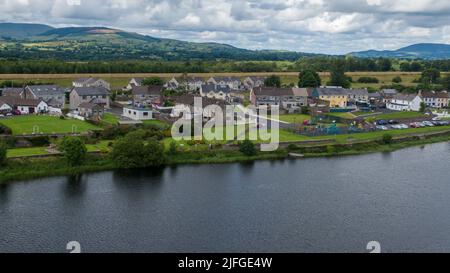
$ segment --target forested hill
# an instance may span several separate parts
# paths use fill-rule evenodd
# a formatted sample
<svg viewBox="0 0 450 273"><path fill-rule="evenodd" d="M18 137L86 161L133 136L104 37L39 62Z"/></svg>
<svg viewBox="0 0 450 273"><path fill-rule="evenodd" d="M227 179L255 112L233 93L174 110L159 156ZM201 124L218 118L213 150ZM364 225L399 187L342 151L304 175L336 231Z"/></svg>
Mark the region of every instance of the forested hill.
<svg viewBox="0 0 450 273"><path fill-rule="evenodd" d="M259 51L243 49L224 44L214 43L195 43L169 39L163 39L115 29L100 27L82 27L60 28L54 29L50 27L46 28L38 25L29 25L29 29L16 27L14 31L8 31L0 23L0 58L38 59L59 59L67 61L120 60L199 60L227 59L232 60L296 60L303 56L313 55L286 51L264 50ZM44 30L39 33L39 29Z"/></svg>
<svg viewBox="0 0 450 273"><path fill-rule="evenodd" d="M381 51L373 50L351 53L352 56L359 57L377 58L380 57L389 58L412 59L435 59L433 60L442 59L450 59L450 45L442 44L423 43L421 44L416 44L401 48L397 50L389 51Z"/></svg>

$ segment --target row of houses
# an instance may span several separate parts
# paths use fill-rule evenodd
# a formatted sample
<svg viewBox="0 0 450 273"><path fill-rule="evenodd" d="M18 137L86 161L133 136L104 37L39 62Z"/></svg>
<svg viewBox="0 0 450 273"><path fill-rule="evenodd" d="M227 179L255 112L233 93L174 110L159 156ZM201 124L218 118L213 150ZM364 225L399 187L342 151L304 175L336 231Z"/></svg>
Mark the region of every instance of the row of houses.
<svg viewBox="0 0 450 273"><path fill-rule="evenodd" d="M282 109L290 111L294 111L300 109L301 107L320 102L328 104L328 106L342 108L351 107L358 102L369 103L369 92L365 89L346 89L339 87L302 88L295 88L260 87L251 89L250 98L253 105L258 106L265 105L269 106L278 105Z"/></svg>
<svg viewBox="0 0 450 273"><path fill-rule="evenodd" d="M72 110L80 110L81 107L87 112L94 112L101 108L110 108L110 98L109 83L101 79L93 78L84 78L73 81L73 88L62 88L56 85L28 85L22 88L12 88L8 87L0 88L0 99L2 103L2 113L15 112L19 112L16 114L27 114L49 112L62 113L62 109L68 106Z"/></svg>
<svg viewBox="0 0 450 273"><path fill-rule="evenodd" d="M266 77L252 76L248 77L243 80L239 77L227 76L219 76L215 77L210 77L209 79L205 79L200 77L196 77L176 78L174 77L165 83L164 88L171 90L177 90L182 89L192 91L200 91L202 88L202 86L226 86L232 90L249 90L253 88L258 87L264 86L264 84ZM143 86L142 82L146 79L144 78L132 78L126 88L128 90L132 90L134 86Z"/></svg>
<svg viewBox="0 0 450 273"><path fill-rule="evenodd" d="M346 108L357 109L361 107L384 106L390 110L401 111L419 111L423 101L427 107L436 108L449 108L450 98L447 91L438 92L432 91L419 92L418 94L402 94L393 89L384 89L379 92L369 93L367 89L348 89L340 87L299 88L284 88L260 87L251 89L250 97L252 104L256 106L267 105L278 105L282 109L290 111L294 111L303 106L307 106L313 104L325 104L332 108Z"/></svg>
<svg viewBox="0 0 450 273"><path fill-rule="evenodd" d="M440 109L449 107L450 103L450 97L447 91L435 92L437 91L422 91L417 94L397 94L393 95L391 99L386 103L386 107L391 110L400 111L418 111L421 109L421 105L424 104L426 107Z"/></svg>

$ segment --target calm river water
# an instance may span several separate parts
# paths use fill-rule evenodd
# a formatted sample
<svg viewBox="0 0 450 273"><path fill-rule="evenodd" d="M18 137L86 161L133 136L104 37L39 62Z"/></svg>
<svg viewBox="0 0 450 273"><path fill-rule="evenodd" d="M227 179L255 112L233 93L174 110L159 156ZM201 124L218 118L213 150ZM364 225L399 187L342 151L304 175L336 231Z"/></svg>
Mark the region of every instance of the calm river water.
<svg viewBox="0 0 450 273"><path fill-rule="evenodd" d="M80 241L83 252L367 252L366 246L369 241L380 241L383 252L450 252L450 142L418 147L390 153L382 153L350 157L256 162L248 164L208 165L186 165L157 171L153 170L102 172L73 177L49 178L0 186L0 252L65 252L68 241Z"/></svg>

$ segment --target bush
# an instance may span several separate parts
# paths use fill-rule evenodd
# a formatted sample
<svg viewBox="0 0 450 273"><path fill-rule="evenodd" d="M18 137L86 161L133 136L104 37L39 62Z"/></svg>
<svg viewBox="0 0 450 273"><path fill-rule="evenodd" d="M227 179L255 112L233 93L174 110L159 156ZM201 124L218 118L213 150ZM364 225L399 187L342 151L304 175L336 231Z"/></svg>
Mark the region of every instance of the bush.
<svg viewBox="0 0 450 273"><path fill-rule="evenodd" d="M169 153L170 155L174 155L177 154L177 143L174 141L173 140L170 144L169 149Z"/></svg>
<svg viewBox="0 0 450 273"><path fill-rule="evenodd" d="M0 166L2 166L6 164L7 160L7 146L2 140L0 143Z"/></svg>
<svg viewBox="0 0 450 273"><path fill-rule="evenodd" d="M289 151L293 151L298 149L298 146L295 144L289 144L287 148L288 148Z"/></svg>
<svg viewBox="0 0 450 273"><path fill-rule="evenodd" d="M114 161L114 163L120 167L127 168L133 168L153 166L159 166L165 163L164 146L156 140L152 139L147 142L147 145L144 141L145 135L139 131L131 133L120 139L113 145L113 149L111 153L111 156Z"/></svg>
<svg viewBox="0 0 450 273"><path fill-rule="evenodd" d="M240 149L239 147L240 152L247 156L252 156L256 155L257 152L255 146L253 142L249 140L244 140L240 145Z"/></svg>
<svg viewBox="0 0 450 273"><path fill-rule="evenodd" d="M8 127L1 124L0 125L0 134L9 135L13 134L12 133L12 130Z"/></svg>
<svg viewBox="0 0 450 273"><path fill-rule="evenodd" d="M28 139L32 146L35 147L39 147L48 146L50 143L50 137L48 136L36 136L38 137L33 137Z"/></svg>
<svg viewBox="0 0 450 273"><path fill-rule="evenodd" d="M358 80L359 83L379 83L379 80L377 78L373 77L360 77Z"/></svg>
<svg viewBox="0 0 450 273"><path fill-rule="evenodd" d="M382 142L385 144L391 144L393 140L393 139L392 135L388 134L384 134L382 138Z"/></svg>
<svg viewBox="0 0 450 273"><path fill-rule="evenodd" d="M328 153L332 155L333 155L337 154L337 150L335 146L331 145L329 145L326 147L327 153Z"/></svg>
<svg viewBox="0 0 450 273"><path fill-rule="evenodd" d="M85 158L87 153L87 149L82 139L77 137L65 137L61 142L59 145L59 150L60 150L67 161L69 165L73 166L80 165Z"/></svg>
<svg viewBox="0 0 450 273"><path fill-rule="evenodd" d="M393 78L392 81L394 83L401 83L402 82L402 78L399 76L397 76Z"/></svg>

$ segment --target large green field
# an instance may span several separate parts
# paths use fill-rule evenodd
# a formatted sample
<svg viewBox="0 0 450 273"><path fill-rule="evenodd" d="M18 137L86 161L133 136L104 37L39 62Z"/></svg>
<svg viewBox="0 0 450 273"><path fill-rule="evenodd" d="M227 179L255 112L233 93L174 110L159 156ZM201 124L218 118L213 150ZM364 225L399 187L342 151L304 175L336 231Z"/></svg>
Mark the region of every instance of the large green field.
<svg viewBox="0 0 450 273"><path fill-rule="evenodd" d="M74 119L61 119L57 117L49 116L28 115L24 116L17 116L12 118L4 119L0 120L0 124L2 124L10 128L14 135L32 134L35 133L51 134L78 133L82 133L91 130L101 129L100 128L89 123Z"/></svg>

